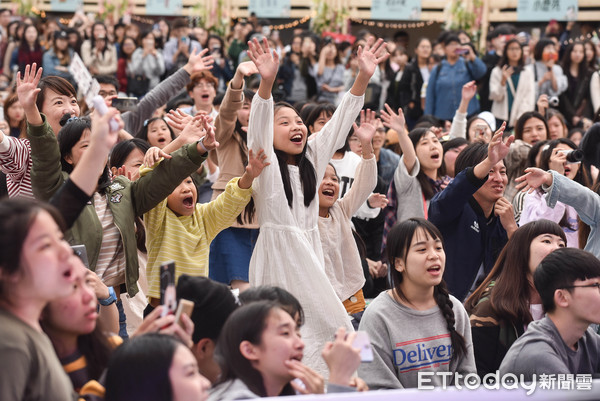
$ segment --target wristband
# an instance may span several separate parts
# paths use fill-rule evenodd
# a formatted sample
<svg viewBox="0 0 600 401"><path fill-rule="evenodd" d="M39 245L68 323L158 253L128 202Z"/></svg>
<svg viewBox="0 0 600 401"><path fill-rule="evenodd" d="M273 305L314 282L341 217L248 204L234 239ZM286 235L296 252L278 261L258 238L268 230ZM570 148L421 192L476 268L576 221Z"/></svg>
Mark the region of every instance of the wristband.
<svg viewBox="0 0 600 401"><path fill-rule="evenodd" d="M103 306L107 306L111 305L117 301L116 294L113 287L108 287L109 293L109 297L105 299L100 299L98 300L99 304Z"/></svg>
<svg viewBox="0 0 600 401"><path fill-rule="evenodd" d="M208 153L208 151L203 142L206 137L205 135L204 137L203 137L199 140L197 142L198 146L199 144L200 146L204 151L204 152Z"/></svg>

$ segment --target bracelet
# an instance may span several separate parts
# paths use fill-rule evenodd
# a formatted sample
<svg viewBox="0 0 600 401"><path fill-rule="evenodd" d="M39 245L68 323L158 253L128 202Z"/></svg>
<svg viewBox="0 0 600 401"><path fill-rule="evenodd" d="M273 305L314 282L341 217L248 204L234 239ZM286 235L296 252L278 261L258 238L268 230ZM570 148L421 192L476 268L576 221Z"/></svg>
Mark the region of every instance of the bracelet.
<svg viewBox="0 0 600 401"><path fill-rule="evenodd" d="M204 142L203 144L205 138L207 137L205 136L203 137L199 140L197 142L198 146L199 144L200 146L204 151L204 152L208 153L208 149L205 147Z"/></svg>
<svg viewBox="0 0 600 401"><path fill-rule="evenodd" d="M111 305L117 301L116 294L113 287L108 287L109 292L109 296L105 299L100 299L98 300L99 304L103 306L107 306Z"/></svg>

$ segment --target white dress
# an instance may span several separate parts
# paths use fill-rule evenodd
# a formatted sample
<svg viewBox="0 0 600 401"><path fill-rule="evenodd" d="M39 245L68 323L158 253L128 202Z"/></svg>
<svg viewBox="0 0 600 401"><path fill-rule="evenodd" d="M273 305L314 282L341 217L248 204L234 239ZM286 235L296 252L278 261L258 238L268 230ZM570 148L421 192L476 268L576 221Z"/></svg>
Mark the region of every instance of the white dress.
<svg viewBox="0 0 600 401"><path fill-rule="evenodd" d="M274 110L272 97L266 101L256 94L253 99L248 130L249 147L256 153L263 148L270 164L253 183L253 192L260 229L260 233L250 262L249 277L251 286L269 285L278 286L289 291L298 298L304 310L305 320L301 332L305 345L303 362L328 378L327 368L320 353L325 343L332 340L338 327L343 326L349 331L353 330L348 316L342 303L336 295L324 271L324 260L318 227L318 198L313 199L309 207L305 207L298 166L288 165L293 193L293 204L291 209L288 205L276 156L273 147ZM331 119L308 145L306 155L315 168L318 186L323 177L328 163L336 150L343 146L350 129L363 106L363 98L347 93Z"/></svg>

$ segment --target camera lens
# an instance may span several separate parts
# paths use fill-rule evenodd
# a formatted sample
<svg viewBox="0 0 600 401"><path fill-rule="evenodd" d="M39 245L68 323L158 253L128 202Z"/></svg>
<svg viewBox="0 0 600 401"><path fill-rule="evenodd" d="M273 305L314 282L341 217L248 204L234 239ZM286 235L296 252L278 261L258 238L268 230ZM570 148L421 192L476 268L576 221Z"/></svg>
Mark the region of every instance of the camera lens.
<svg viewBox="0 0 600 401"><path fill-rule="evenodd" d="M559 98L557 96L553 96L549 98L549 105L553 107L557 107L559 104Z"/></svg>

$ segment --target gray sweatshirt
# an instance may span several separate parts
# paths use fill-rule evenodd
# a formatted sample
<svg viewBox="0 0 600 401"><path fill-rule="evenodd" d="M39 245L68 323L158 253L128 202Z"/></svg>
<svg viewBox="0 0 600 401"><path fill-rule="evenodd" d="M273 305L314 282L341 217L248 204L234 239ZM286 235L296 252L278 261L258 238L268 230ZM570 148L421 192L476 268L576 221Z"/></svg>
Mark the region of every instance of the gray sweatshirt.
<svg viewBox="0 0 600 401"><path fill-rule="evenodd" d="M541 320L530 323L525 333L513 344L504 358L500 367L500 375L511 373L518 375L523 374L526 381L531 381L533 374L594 374L600 372L600 337L592 329L588 329L577 344L577 350L573 350L566 345L552 320L546 316Z"/></svg>
<svg viewBox="0 0 600 401"><path fill-rule="evenodd" d="M366 381L370 389L411 388L418 386L419 381L418 376L419 372L458 372L462 374L476 373L469 318L462 304L451 295L455 317L455 329L465 338L467 353L451 362L452 350L450 335L445 320L438 306L425 311L414 310L399 303L387 292L382 292L367 308L360 323L359 330L365 331L369 334L373 349L374 359L372 363L361 363L357 375ZM426 385L440 386L445 377L434 375L428 375ZM453 384L453 375L446 379L447 383Z"/></svg>
<svg viewBox="0 0 600 401"><path fill-rule="evenodd" d="M208 401L218 401L239 400L257 398L261 398L255 394L248 388L244 382L239 379L235 379L221 383L211 389L209 394Z"/></svg>
<svg viewBox="0 0 600 401"><path fill-rule="evenodd" d="M134 137L143 126L144 121L151 118L155 110L159 108L180 92L190 80L190 74L182 68L168 78L159 84L145 96L139 103L138 107L134 111L126 112L121 115L125 125L124 129Z"/></svg>

